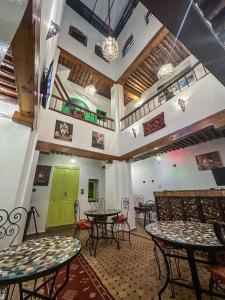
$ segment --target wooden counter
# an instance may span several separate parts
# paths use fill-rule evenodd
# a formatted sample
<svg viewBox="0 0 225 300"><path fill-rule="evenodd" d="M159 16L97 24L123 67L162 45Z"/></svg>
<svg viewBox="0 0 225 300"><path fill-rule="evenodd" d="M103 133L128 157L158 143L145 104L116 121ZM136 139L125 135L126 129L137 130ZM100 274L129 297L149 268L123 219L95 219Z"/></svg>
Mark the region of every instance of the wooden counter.
<svg viewBox="0 0 225 300"><path fill-rule="evenodd" d="M225 197L225 189L221 189L223 190L184 190L170 191L154 192L154 196L158 196L177 197L183 196L200 197Z"/></svg>
<svg viewBox="0 0 225 300"><path fill-rule="evenodd" d="M158 220L162 221L165 220L175 220L202 222L213 223L217 221L221 221L225 222L225 190L180 190L178 191L170 191L154 192Z"/></svg>

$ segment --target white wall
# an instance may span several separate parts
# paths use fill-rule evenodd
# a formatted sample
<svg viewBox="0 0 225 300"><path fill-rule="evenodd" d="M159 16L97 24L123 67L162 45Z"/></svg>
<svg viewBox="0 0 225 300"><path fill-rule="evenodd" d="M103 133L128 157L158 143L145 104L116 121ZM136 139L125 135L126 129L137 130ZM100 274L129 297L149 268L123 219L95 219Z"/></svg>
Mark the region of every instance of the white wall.
<svg viewBox="0 0 225 300"><path fill-rule="evenodd" d="M0 200L0 208L7 209L12 209L16 202L17 198L16 198L19 187L21 176L22 176L23 168L31 130L29 127L22 125L16 123L11 120L6 118L0 117L0 177L0 189L1 193Z"/></svg>
<svg viewBox="0 0 225 300"><path fill-rule="evenodd" d="M40 154L38 164L52 166L51 174L48 186L35 186L36 191L32 193L31 202L31 206L35 206L40 214L40 218L37 218L37 224L39 232L44 232L48 209L48 206L50 194L53 175L54 166L76 167L80 167L80 180L79 187L78 198L80 205L81 218L84 217L83 211L90 209L90 205L88 202L88 179L99 179L99 197L105 197L105 170L102 168L103 164L101 161L76 157L76 163L72 165L70 161L71 157L70 156L55 154ZM29 232L34 232L34 227L32 223ZM84 189L84 194L81 194L81 189Z"/></svg>
<svg viewBox="0 0 225 300"><path fill-rule="evenodd" d="M212 75L210 74L205 77L180 93L141 119L131 126L121 132L120 138L121 148L124 154L151 142L185 127L204 118L222 110L225 109L225 87ZM143 131L143 123L155 117L155 116L164 111L166 126L163 128L145 137ZM179 98L186 101L186 108L185 113L181 111L177 104ZM135 139L132 132L132 128L137 128L137 136Z"/></svg>
<svg viewBox="0 0 225 300"><path fill-rule="evenodd" d="M74 11L70 7L66 5L63 18L62 26L62 30L60 34L59 42L59 46L71 53L73 55L79 58L86 63L90 65L100 72L113 79L116 80L115 76L114 71L113 63L107 63L102 59L95 55L95 44L101 45L105 37L91 25L87 21ZM68 34L70 25L71 25L79 29L84 34L88 37L87 46L86 47L73 38Z"/></svg>
<svg viewBox="0 0 225 300"><path fill-rule="evenodd" d="M82 121L73 118L50 110L46 110L42 109L42 111L40 115L39 140L78 148L97 152L116 155L118 154L116 149L114 147L116 139L116 134L114 131L108 130L98 126ZM54 133L56 120L64 121L68 123L73 124L73 138L72 142L63 141L58 139L54 139ZM96 131L105 135L105 149L103 150L96 148L92 147L92 131Z"/></svg>
<svg viewBox="0 0 225 300"><path fill-rule="evenodd" d="M199 171L195 158L196 155L202 154L215 151L219 151L222 160L225 166L225 138L222 139L208 142L172 152L161 155L162 159L159 164L154 157L139 161L132 164L132 176L133 194L144 195L146 201L154 199L153 191L168 190L185 190L206 189L218 187L217 186L211 170L207 170L203 171ZM176 167L172 166L176 163Z"/></svg>
<svg viewBox="0 0 225 300"><path fill-rule="evenodd" d="M62 29L59 40L59 46L63 48L72 54L112 79L116 81L134 60L155 34L161 28L162 24L154 17L150 20L150 22L147 26L145 22L145 16L148 10L140 3L139 3L125 26L120 34L118 38L119 47L120 51L118 59L115 62L108 63L94 54L95 44L97 44L101 46L105 37L91 25L87 21L74 11L70 7L66 5L63 18ZM73 38L68 34L70 25L74 26L83 32L88 37L87 48ZM123 59L122 50L125 43L131 34L132 33L134 37L134 45Z"/></svg>
<svg viewBox="0 0 225 300"><path fill-rule="evenodd" d="M76 84L71 81L67 80L69 75L70 69L67 68L62 65L59 64L57 69L57 73L67 92L70 97L76 97L84 101L88 106L90 110L96 112L97 108L102 110L106 112L108 117L112 116L111 115L111 100L104 97L97 94L92 96L90 96L86 95L85 90L84 88ZM55 87L53 90L53 94L58 95L57 89Z"/></svg>
<svg viewBox="0 0 225 300"><path fill-rule="evenodd" d="M146 25L145 16L148 10L145 7L140 1L136 8L123 29L118 38L119 47L120 49L119 58L115 62L116 67L115 70L116 73L115 76L118 79L125 71L143 49L154 36L162 26L162 25L154 15L150 20L149 24ZM134 44L127 54L123 58L122 50L127 40L131 35L133 33L134 40Z"/></svg>

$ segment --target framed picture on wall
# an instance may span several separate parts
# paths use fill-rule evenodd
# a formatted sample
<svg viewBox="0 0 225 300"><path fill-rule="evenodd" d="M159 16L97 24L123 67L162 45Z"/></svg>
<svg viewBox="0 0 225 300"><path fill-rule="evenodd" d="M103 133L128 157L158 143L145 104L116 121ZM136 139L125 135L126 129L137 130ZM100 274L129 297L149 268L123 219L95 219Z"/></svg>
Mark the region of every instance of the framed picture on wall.
<svg viewBox="0 0 225 300"><path fill-rule="evenodd" d="M98 148L103 150L104 148L104 134L99 133L94 131L92 131L92 147Z"/></svg>
<svg viewBox="0 0 225 300"><path fill-rule="evenodd" d="M58 139L72 142L73 129L73 125L65 122L63 121L56 120L54 136L55 139Z"/></svg>
<svg viewBox="0 0 225 300"><path fill-rule="evenodd" d="M51 172L51 166L39 165L37 165L35 176L35 177L33 185L40 186L48 186L50 176Z"/></svg>
<svg viewBox="0 0 225 300"><path fill-rule="evenodd" d="M213 152L207 153L195 156L198 167L198 168L200 171L205 170L209 170L223 167L223 164L218 151Z"/></svg>

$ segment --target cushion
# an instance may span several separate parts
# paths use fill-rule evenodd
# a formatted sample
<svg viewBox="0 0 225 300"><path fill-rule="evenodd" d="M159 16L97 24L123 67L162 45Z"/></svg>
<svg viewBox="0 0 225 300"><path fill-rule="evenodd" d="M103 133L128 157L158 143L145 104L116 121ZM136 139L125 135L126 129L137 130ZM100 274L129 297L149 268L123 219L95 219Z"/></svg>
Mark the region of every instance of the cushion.
<svg viewBox="0 0 225 300"><path fill-rule="evenodd" d="M126 217L128 216L126 216L122 214L117 217L118 216L116 216L112 218L113 221L118 223L122 223L126 222L128 218Z"/></svg>
<svg viewBox="0 0 225 300"><path fill-rule="evenodd" d="M221 282L225 283L225 265L215 265L213 266L206 266L205 268L213 275L220 280L221 280Z"/></svg>
<svg viewBox="0 0 225 300"><path fill-rule="evenodd" d="M90 221L89 221L85 219L81 219L83 220L79 220L76 224L77 228L81 230L88 229L92 228L91 227L91 225Z"/></svg>

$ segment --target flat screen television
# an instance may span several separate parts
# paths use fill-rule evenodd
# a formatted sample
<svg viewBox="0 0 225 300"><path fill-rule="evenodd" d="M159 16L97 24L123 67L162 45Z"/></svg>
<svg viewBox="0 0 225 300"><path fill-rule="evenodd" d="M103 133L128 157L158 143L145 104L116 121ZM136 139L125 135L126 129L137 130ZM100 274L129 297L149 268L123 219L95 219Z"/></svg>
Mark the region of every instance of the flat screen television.
<svg viewBox="0 0 225 300"><path fill-rule="evenodd" d="M216 182L217 186L221 186L225 185L225 167L221 167L223 168L212 169L212 172Z"/></svg>

